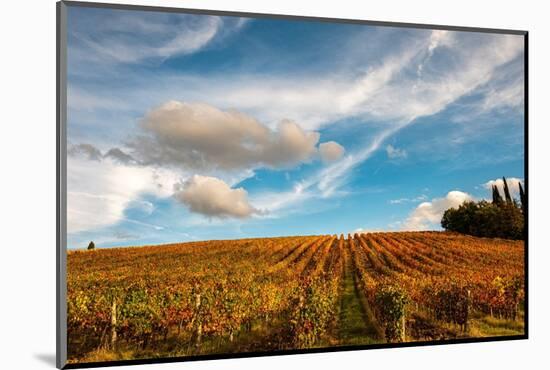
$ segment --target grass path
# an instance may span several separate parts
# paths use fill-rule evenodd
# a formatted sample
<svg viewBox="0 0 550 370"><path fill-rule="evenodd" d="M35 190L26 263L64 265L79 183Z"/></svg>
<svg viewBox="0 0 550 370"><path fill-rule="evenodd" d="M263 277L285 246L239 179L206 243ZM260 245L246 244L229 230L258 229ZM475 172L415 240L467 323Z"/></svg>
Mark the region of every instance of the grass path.
<svg viewBox="0 0 550 370"><path fill-rule="evenodd" d="M351 259L348 252L344 254L344 271L342 293L340 307L338 336L340 345L355 345L379 343L379 331L376 326L369 317L363 306L367 303L363 296L363 303L360 292L358 291Z"/></svg>

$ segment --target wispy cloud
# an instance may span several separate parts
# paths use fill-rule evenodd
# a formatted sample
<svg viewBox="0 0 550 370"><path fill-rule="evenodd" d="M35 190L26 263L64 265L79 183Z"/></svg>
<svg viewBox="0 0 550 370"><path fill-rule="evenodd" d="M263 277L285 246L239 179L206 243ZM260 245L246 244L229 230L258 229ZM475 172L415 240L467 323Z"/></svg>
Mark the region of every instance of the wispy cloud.
<svg viewBox="0 0 550 370"><path fill-rule="evenodd" d="M481 107L484 112L489 112L495 109L502 108L523 108L525 91L524 93L524 83L523 79L518 79L501 87L491 87L486 93Z"/></svg>
<svg viewBox="0 0 550 370"><path fill-rule="evenodd" d="M67 198L67 232L71 234L112 225L125 220L125 210L136 204L142 196L149 194L159 197L167 197L172 195L173 184L180 180L180 175L164 169L124 165L107 158L100 161L73 157L69 157L68 161L67 182L68 191Z"/></svg>
<svg viewBox="0 0 550 370"><path fill-rule="evenodd" d="M113 63L137 63L156 59L161 60L174 56L194 53L208 45L215 37L221 33L223 27L241 28L244 23L240 18L222 18L215 16L203 16L199 17L183 14L171 14L159 12L143 12L120 10L94 9L70 9L70 21L75 22L70 28L69 42L70 58L78 62Z"/></svg>
<svg viewBox="0 0 550 370"><path fill-rule="evenodd" d="M346 155L340 160L323 168L307 178L295 184L293 189L287 191L263 193L257 197L264 200L261 205L268 213L270 217L275 217L277 211L292 207L311 199L329 198L346 194L339 189L347 182L350 170L367 159L379 148L383 141L400 127L397 127L383 132L374 137L368 145L363 149L355 153Z"/></svg>
<svg viewBox="0 0 550 370"><path fill-rule="evenodd" d="M155 74L151 79L136 75L132 81L137 82L130 93L124 89L124 97L142 106L149 106L174 99L196 102L204 102L224 110L233 108L246 113L273 127L284 118L299 122L303 128L314 130L344 118L357 117L366 121L375 120L398 124L412 121L416 118L437 113L453 102L488 82L496 68L512 60L523 51L523 40L520 36L500 35L485 35L454 32L445 35L445 41L433 42L433 32L420 33L401 49L397 50L377 61L368 61L363 71L357 72L344 69L318 73L305 73L298 75L283 74L279 72L255 73L239 70L220 73L213 72L206 75L186 73ZM416 72L419 64L430 71L419 77Z"/></svg>
<svg viewBox="0 0 550 370"><path fill-rule="evenodd" d="M433 46L430 36L416 39L406 48L369 67L362 75L350 75L345 72L324 76L300 77L240 75L235 78L225 75L223 79L216 78L216 83L207 83L208 78L199 77L185 80L193 87L192 95L195 100L209 101L219 107L235 107L249 113L265 122L276 122L282 118L294 119L302 123L305 128L316 128L339 120L345 117L359 117L365 120L384 120L394 123L412 122L416 118L437 113L459 98L470 93L488 81L497 67L515 58L523 49L523 40L517 36L478 36L474 38L454 33L453 48L447 48L438 55L438 48ZM420 78L412 70L421 62L431 71ZM432 57L428 61L426 57L431 53Z"/></svg>
<svg viewBox="0 0 550 370"><path fill-rule="evenodd" d="M312 199L315 195L309 188L305 188L302 183L299 182L294 184L293 188L287 191L279 191L261 192L252 197L252 203L257 207L266 211L263 215L264 217L271 218L276 217L280 215L280 211L284 211L296 207L307 200Z"/></svg>
<svg viewBox="0 0 550 370"><path fill-rule="evenodd" d="M426 195L422 194L422 195L412 198L405 198L393 199L389 200L389 203L392 204L398 204L409 203L420 202L428 199L428 197Z"/></svg>

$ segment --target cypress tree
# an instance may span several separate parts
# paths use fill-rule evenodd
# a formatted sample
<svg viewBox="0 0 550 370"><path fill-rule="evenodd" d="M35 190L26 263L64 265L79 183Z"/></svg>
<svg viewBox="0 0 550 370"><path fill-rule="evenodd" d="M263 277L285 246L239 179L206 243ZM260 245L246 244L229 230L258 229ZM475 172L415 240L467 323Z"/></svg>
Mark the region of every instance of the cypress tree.
<svg viewBox="0 0 550 370"><path fill-rule="evenodd" d="M513 204L513 202L509 189L506 179L503 176L503 186L504 190L505 198L507 204Z"/></svg>
<svg viewBox="0 0 550 370"><path fill-rule="evenodd" d="M501 205L503 202L503 200L496 185L493 185L492 188L492 192L493 204L497 205Z"/></svg>

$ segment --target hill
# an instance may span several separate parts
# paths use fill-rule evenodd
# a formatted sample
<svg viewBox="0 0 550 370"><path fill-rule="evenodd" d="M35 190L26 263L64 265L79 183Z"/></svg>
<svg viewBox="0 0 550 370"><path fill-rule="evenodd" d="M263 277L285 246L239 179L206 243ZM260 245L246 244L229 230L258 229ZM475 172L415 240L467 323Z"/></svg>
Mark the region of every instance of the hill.
<svg viewBox="0 0 550 370"><path fill-rule="evenodd" d="M119 248L72 252L68 253L68 337L70 362L78 362L223 353L374 344L378 343L441 340L523 334L524 264L524 242L481 238L445 232L400 232L341 236L329 235L196 242L134 248Z"/></svg>

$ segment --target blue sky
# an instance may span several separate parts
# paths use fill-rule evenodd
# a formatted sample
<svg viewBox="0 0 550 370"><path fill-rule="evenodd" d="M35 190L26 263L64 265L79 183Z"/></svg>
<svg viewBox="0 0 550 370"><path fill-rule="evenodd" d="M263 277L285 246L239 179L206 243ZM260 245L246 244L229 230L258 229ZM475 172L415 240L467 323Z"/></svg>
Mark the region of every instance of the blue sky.
<svg viewBox="0 0 550 370"><path fill-rule="evenodd" d="M69 7L68 20L68 248L83 248L91 239L100 247L139 245L198 240L309 234L346 234L358 231L440 229L439 221L444 210L470 199L488 198L490 186L506 175L515 192L524 175L523 36L329 23L313 21L255 19Z"/></svg>

